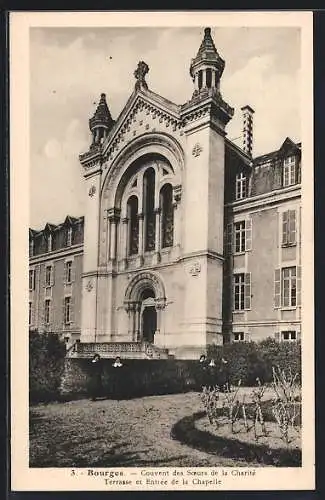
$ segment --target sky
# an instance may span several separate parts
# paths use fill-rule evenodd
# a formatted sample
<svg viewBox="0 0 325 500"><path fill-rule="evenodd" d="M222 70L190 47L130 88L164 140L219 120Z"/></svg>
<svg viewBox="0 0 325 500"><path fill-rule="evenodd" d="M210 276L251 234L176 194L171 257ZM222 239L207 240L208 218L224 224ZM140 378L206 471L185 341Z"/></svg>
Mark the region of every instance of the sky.
<svg viewBox="0 0 325 500"><path fill-rule="evenodd" d="M143 60L150 66L146 80L150 89L179 105L189 100L193 91L193 83L189 74L190 62L197 52L203 37L204 28L30 28L30 227L41 230L47 222L61 223L67 215L78 216L84 215L84 202L86 198L82 168L78 159L79 154L88 150L91 139L87 121L94 113L101 92L105 92L112 117L116 120L133 90L135 81L133 74L139 60ZM221 82L221 90L224 100L235 109L235 114L227 128L228 137L241 146L242 120L240 108L248 103L254 110L254 157L279 148L287 136L296 141L300 141L300 28L220 28L210 27L217 50L226 63Z"/></svg>

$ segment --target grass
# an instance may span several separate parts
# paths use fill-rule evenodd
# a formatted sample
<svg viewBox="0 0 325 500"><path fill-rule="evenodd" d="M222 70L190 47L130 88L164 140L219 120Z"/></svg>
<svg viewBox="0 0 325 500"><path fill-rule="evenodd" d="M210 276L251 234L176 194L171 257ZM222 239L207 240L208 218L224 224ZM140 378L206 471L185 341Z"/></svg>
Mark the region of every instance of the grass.
<svg viewBox="0 0 325 500"><path fill-rule="evenodd" d="M194 425L195 415L202 410L199 393L192 393L144 397L127 401L101 400L94 402L83 400L61 403L40 404L30 408L30 467L142 467L173 466L177 467L250 466L262 465L256 456L249 456L247 461L241 456L225 452L224 447L201 446L190 439L188 434L189 424L191 428L190 437L196 436L197 430ZM209 442L211 435L206 434L202 442ZM184 418L187 435L184 439Z"/></svg>

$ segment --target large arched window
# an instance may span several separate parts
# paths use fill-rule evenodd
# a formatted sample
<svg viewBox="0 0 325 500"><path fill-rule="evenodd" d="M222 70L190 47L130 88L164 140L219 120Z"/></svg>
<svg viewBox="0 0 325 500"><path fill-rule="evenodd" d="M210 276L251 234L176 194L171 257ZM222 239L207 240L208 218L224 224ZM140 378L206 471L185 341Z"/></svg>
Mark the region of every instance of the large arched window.
<svg viewBox="0 0 325 500"><path fill-rule="evenodd" d="M155 249L155 223L156 221L154 207L155 209L155 172L153 168L148 168L145 173L143 179L144 211L145 237L145 251L151 251Z"/></svg>
<svg viewBox="0 0 325 500"><path fill-rule="evenodd" d="M128 200L127 204L127 208L129 223L129 239L128 237L129 242L128 247L130 256L138 253L139 245L139 232L138 209L138 201L137 197L133 195Z"/></svg>
<svg viewBox="0 0 325 500"><path fill-rule="evenodd" d="M160 192L160 200L162 223L162 248L169 247L173 246L173 241L174 219L174 213L172 195L172 186L169 184L165 184L162 188Z"/></svg>

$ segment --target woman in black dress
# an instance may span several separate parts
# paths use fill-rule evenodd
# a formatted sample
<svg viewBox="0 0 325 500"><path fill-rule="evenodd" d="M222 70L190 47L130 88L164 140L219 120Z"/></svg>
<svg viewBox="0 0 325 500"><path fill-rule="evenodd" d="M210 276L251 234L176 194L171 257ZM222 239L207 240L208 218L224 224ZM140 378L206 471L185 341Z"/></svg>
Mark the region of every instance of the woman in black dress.
<svg viewBox="0 0 325 500"><path fill-rule="evenodd" d="M92 401L94 401L99 397L102 395L102 364L101 359L99 354L95 354L92 359L91 362L91 376L90 393Z"/></svg>

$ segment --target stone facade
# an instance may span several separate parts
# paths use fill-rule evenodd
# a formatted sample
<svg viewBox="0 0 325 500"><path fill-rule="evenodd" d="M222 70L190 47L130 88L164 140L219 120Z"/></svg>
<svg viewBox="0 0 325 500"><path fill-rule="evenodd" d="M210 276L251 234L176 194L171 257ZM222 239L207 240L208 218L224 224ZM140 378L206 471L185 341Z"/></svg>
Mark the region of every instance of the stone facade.
<svg viewBox="0 0 325 500"><path fill-rule="evenodd" d="M40 233L30 229L31 269L37 268L41 280L48 262L53 262L57 277L51 287L37 285L30 293L33 308L47 312L45 301L50 288L53 298L53 318L45 327L80 337L80 345L136 344L145 343L178 358L195 358L212 343L220 344L226 341L259 340L270 336L282 340L296 340L300 335L300 247L300 167L301 146L287 138L279 150L257 158L252 158L253 136L253 109L244 106L244 144L242 150L226 138L226 126L234 112L221 96L220 83L225 64L215 48L209 28L205 28L204 38L190 69L194 87L192 98L180 107L149 90L145 78L149 68L142 60L134 74L136 81L134 90L117 120L113 121L103 93L95 114L89 122L92 139L89 150L79 156L84 172L86 205L84 219L67 218L63 226L55 227L49 224ZM63 277L66 259L71 255L75 265L73 286L68 290ZM34 312L32 326L44 330L44 314ZM62 327L69 305L64 300L71 293L72 322ZM68 228L74 226L75 239L66 247Z"/></svg>

